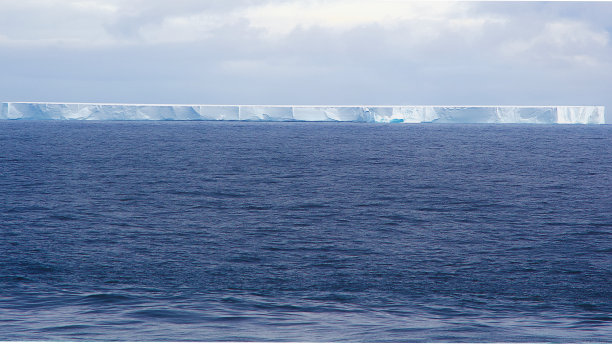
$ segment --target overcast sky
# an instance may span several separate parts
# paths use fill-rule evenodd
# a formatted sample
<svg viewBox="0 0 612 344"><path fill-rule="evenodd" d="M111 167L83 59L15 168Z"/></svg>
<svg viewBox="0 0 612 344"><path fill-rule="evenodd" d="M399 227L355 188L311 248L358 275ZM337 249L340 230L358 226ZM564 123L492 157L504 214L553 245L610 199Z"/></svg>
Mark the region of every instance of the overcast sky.
<svg viewBox="0 0 612 344"><path fill-rule="evenodd" d="M428 104L577 105L588 104L607 105L612 112L612 2L439 2L331 0L327 1L289 0L0 0L0 101L256 104Z"/></svg>

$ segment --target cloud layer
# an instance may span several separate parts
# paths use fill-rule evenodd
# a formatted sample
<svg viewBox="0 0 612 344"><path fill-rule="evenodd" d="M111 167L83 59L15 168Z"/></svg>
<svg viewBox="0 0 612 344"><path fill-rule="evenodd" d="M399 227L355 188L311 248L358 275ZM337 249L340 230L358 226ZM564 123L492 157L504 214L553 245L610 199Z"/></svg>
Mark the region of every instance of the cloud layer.
<svg viewBox="0 0 612 344"><path fill-rule="evenodd" d="M610 106L612 63L611 31L612 3L496 2L447 2L315 0L258 1L254 0L219 1L101 0L66 1L62 0L9 0L2 3L0 15L0 65L1 73L0 99L11 100L192 103L357 104L601 104Z"/></svg>

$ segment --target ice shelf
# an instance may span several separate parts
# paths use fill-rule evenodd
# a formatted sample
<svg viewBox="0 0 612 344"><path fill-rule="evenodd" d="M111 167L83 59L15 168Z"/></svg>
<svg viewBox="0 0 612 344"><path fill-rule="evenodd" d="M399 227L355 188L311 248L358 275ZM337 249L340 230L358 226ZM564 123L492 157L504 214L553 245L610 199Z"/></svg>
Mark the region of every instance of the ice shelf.
<svg viewBox="0 0 612 344"><path fill-rule="evenodd" d="M386 123L514 123L605 124L604 106L415 106L409 105L387 106L335 106L331 105L313 106L253 105L184 105L136 104L69 103L29 102L3 102L1 108L0 119L21 120L100 120L220 120L243 121L334 121Z"/></svg>

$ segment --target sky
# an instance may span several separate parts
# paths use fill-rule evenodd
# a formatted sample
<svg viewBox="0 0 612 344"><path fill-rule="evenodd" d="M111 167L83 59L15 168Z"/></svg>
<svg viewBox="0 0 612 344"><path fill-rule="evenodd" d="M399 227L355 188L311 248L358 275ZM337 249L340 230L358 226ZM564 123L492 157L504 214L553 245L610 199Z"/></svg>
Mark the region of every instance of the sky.
<svg viewBox="0 0 612 344"><path fill-rule="evenodd" d="M111 102L121 103L355 105L605 105L612 113L612 2L463 2L383 0L172 0L0 0L0 101ZM607 122L612 122L612 114L606 113Z"/></svg>

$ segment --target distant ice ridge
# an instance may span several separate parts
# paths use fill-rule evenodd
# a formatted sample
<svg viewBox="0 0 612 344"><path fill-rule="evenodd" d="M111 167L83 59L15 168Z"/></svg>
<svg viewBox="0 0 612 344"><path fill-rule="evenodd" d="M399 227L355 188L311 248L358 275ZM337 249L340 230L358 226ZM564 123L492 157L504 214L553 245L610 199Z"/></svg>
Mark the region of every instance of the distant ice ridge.
<svg viewBox="0 0 612 344"><path fill-rule="evenodd" d="M605 124L604 106L286 106L264 105L172 105L126 104L62 103L16 102L4 102L0 114L0 119L47 120L221 120L244 121L335 121L385 123L516 123Z"/></svg>

